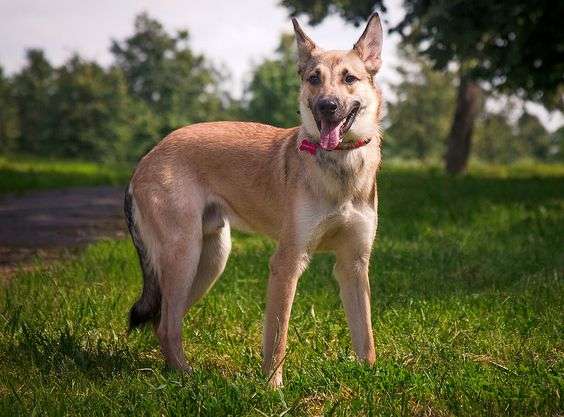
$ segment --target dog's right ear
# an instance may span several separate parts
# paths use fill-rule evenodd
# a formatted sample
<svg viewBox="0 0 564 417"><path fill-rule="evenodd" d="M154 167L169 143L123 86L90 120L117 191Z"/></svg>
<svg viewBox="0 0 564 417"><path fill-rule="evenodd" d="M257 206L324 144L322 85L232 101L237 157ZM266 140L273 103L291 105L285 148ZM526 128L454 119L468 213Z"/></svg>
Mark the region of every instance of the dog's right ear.
<svg viewBox="0 0 564 417"><path fill-rule="evenodd" d="M306 35L295 18L292 18L292 21L294 28L297 45L298 53L298 71L301 75L305 69L307 63L311 57L313 52L317 47L313 41Z"/></svg>

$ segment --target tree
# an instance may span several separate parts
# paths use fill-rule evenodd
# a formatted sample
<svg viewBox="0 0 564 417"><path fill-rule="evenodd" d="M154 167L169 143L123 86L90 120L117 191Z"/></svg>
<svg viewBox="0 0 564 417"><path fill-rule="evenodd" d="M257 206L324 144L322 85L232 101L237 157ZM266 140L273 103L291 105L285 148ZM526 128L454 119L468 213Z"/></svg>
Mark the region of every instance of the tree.
<svg viewBox="0 0 564 417"><path fill-rule="evenodd" d="M129 96L125 78L121 70L116 67L105 69L96 63L86 61L75 55L59 68L53 68L45 58L42 51L33 50L28 53L28 64L7 86L11 90L7 103L13 103L13 112L18 124L11 116L9 105L0 107L0 137L3 143L18 131L17 150L43 156L55 156L110 161L117 161L136 158L159 138L157 120L144 103ZM3 87L6 83L0 77L0 101L4 100Z"/></svg>
<svg viewBox="0 0 564 417"><path fill-rule="evenodd" d="M406 47L404 54L404 63L408 63L395 69L402 75L402 81L398 84L391 87L397 97L396 102L388 104L387 120L389 125L386 131L386 144L384 151L391 156L422 159L437 159L441 157L443 147L440 138L445 137L448 132L450 119L454 105L453 77L451 73L434 71L426 59L417 56L412 49Z"/></svg>
<svg viewBox="0 0 564 417"><path fill-rule="evenodd" d="M510 0L501 2L461 0L453 2L446 0L404 0L406 14L402 21L392 30L398 32L423 55L429 58L437 69L444 70L452 63L458 68L458 89L455 113L447 143L445 162L447 171L454 174L464 170L469 156L471 141L480 101L480 82L489 89L518 94L525 99L540 101L551 107L562 107L564 63L563 55L564 43L564 33L561 29L560 18L564 13L564 3L545 0L530 2L523 0ZM303 13L309 15L313 24L317 23L329 14L338 13L349 21L356 24L367 18L374 9L382 8L382 2L370 0L334 0L327 2L319 0L283 0L282 4L287 7L292 15Z"/></svg>
<svg viewBox="0 0 564 417"><path fill-rule="evenodd" d="M247 119L284 127L296 126L299 122L299 118L296 112L296 103L298 102L299 80L296 74L296 62L295 57L296 53L293 43L293 35L283 34L276 52L277 56L273 59L268 59L256 67L246 93L249 97L247 105Z"/></svg>
<svg viewBox="0 0 564 417"><path fill-rule="evenodd" d="M113 41L111 49L116 61L116 65L124 72L127 81L129 93L134 97L142 101L162 119L161 134L167 134L173 129L189 123L220 118L224 109L224 104L219 86L222 74L200 55L194 54L189 47L189 31L180 31L175 35L169 35L159 22L142 13L136 17L134 34L121 42Z"/></svg>
<svg viewBox="0 0 564 417"><path fill-rule="evenodd" d="M552 161L564 162L564 125L550 135L550 143L549 156L549 160Z"/></svg>
<svg viewBox="0 0 564 417"><path fill-rule="evenodd" d="M504 110L499 112L486 112L477 120L474 144L474 154L480 161L503 163L510 163L527 156L527 151L526 146L520 139L517 133L517 128L509 122L509 117Z"/></svg>
<svg viewBox="0 0 564 417"><path fill-rule="evenodd" d="M54 121L51 111L52 107L55 82L55 71L46 58L42 50L30 49L26 54L27 62L24 68L15 77L12 85L14 102L17 109L19 124L19 136L17 146L20 151L38 154L44 152L48 152L50 147L49 138L53 137Z"/></svg>
<svg viewBox="0 0 564 417"><path fill-rule="evenodd" d="M11 79L5 79L0 71L0 139L5 151L10 135L17 135L17 150L34 154L118 161L135 159L145 152L157 141L173 129L189 123L220 118L231 115L225 110L232 100L221 90L222 74L205 60L203 56L192 53L188 44L188 32L182 31L173 36L168 34L158 22L143 14L136 18L134 35L122 42L114 42L112 48L116 60L116 64L107 69L94 62L86 61L75 55L60 67L56 68L49 63L41 50L28 50L26 67ZM12 117L13 108L17 114Z"/></svg>
<svg viewBox="0 0 564 417"><path fill-rule="evenodd" d="M19 128L17 116L17 110L13 100L13 86L11 80L4 76L3 68L0 66L0 152L4 152L14 150L19 132Z"/></svg>
<svg viewBox="0 0 564 417"><path fill-rule="evenodd" d="M131 159L139 150L135 142L138 138L141 120L147 120L147 110L135 103L135 99L128 96L126 81L121 71L117 67L106 70L96 63L83 60L75 54L67 63L57 70L57 76L52 111L55 121L56 133L50 138L51 154L67 157L78 157L108 161ZM157 138L156 119L143 126L143 136L149 135L153 136L152 142Z"/></svg>
<svg viewBox="0 0 564 417"><path fill-rule="evenodd" d="M384 1L378 0L286 0L282 0L280 4L289 9L292 17L302 13L306 14L309 18L310 24L316 25L322 22L328 15L337 14L345 20L352 23L356 26L363 24L372 13L376 10L386 11Z"/></svg>
<svg viewBox="0 0 564 417"><path fill-rule="evenodd" d="M546 162L553 160L558 152L552 137L536 116L524 111L517 121L513 121L510 115L512 108L494 112L485 112L477 123L475 142L475 155L481 160L490 162L509 163L522 159L533 159Z"/></svg>
<svg viewBox="0 0 564 417"><path fill-rule="evenodd" d="M527 148L527 154L538 160L546 161L550 158L551 142L551 138L549 133L545 128L537 117L525 111L518 120L517 124L519 139L524 143Z"/></svg>

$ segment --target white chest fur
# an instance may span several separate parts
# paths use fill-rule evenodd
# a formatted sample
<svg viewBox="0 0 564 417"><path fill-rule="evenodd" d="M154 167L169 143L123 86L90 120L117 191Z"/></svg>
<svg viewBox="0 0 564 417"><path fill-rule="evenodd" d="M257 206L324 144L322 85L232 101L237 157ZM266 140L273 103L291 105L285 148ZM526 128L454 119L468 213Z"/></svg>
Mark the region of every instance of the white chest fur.
<svg viewBox="0 0 564 417"><path fill-rule="evenodd" d="M314 201L310 198L301 198L297 206L295 215L297 238L298 244L313 253L317 248L328 249L335 249L324 244L327 237L333 234L345 234L359 239L363 241L373 240L376 231L377 221L377 214L374 208L367 204L355 204L350 200L336 204L321 200Z"/></svg>

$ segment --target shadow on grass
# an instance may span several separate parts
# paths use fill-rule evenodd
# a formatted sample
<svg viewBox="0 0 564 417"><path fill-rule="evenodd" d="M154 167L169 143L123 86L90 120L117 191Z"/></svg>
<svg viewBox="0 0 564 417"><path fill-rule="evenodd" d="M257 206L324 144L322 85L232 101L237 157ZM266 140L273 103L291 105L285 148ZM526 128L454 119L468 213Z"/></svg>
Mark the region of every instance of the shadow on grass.
<svg viewBox="0 0 564 417"><path fill-rule="evenodd" d="M451 223L455 225L468 222L471 218L473 213L486 207L499 205L503 206L522 205L528 208L541 206L546 204L553 205L555 201L564 199L564 177L493 178L470 176L454 178L431 172L420 172L416 174L408 172L387 172L379 177L379 195L381 225L409 224L416 223L420 225L426 224L435 226Z"/></svg>
<svg viewBox="0 0 564 417"><path fill-rule="evenodd" d="M17 365L23 368L36 367L40 372L45 374L66 372L76 370L81 372L90 379L105 379L121 372L131 372L149 365L151 362L142 358L122 341L97 338L72 330L68 325L52 330L40 328L34 323L24 322L15 328L11 338L12 342L7 346L6 353L12 366Z"/></svg>

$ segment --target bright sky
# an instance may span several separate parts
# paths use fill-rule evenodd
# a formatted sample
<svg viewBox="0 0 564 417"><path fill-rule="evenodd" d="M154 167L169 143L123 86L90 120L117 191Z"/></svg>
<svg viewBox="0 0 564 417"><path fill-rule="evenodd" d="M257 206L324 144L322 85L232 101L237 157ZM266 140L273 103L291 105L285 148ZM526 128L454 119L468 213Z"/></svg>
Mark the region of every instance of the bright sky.
<svg viewBox="0 0 564 417"><path fill-rule="evenodd" d="M215 63L225 65L233 75L231 88L236 97L241 94L244 80L248 79L252 65L271 55L277 46L281 32L292 32L292 26L286 10L278 5L279 0L242 0L238 1L220 0L197 1L165 0L107 0L87 1L65 0L0 0L0 65L10 74L23 66L26 48L35 47L44 49L49 59L56 65L63 63L72 53L77 52L83 57L95 60L103 64L109 64L112 60L109 50L111 39L121 40L133 33L133 17L144 10L161 22L168 31L188 28L191 35L191 45L195 51L203 53ZM301 22L306 31L319 46L328 49L350 49L364 29L345 24L339 17L330 17L314 28L307 26L302 18ZM383 66L378 79L387 91L386 84L399 80L392 69L399 63L396 55L397 37L387 35L384 41ZM564 124L563 114L550 115L539 106L532 105L529 110L540 115L547 127L554 129ZM387 0L389 12L384 17L392 25L403 16L399 0Z"/></svg>

